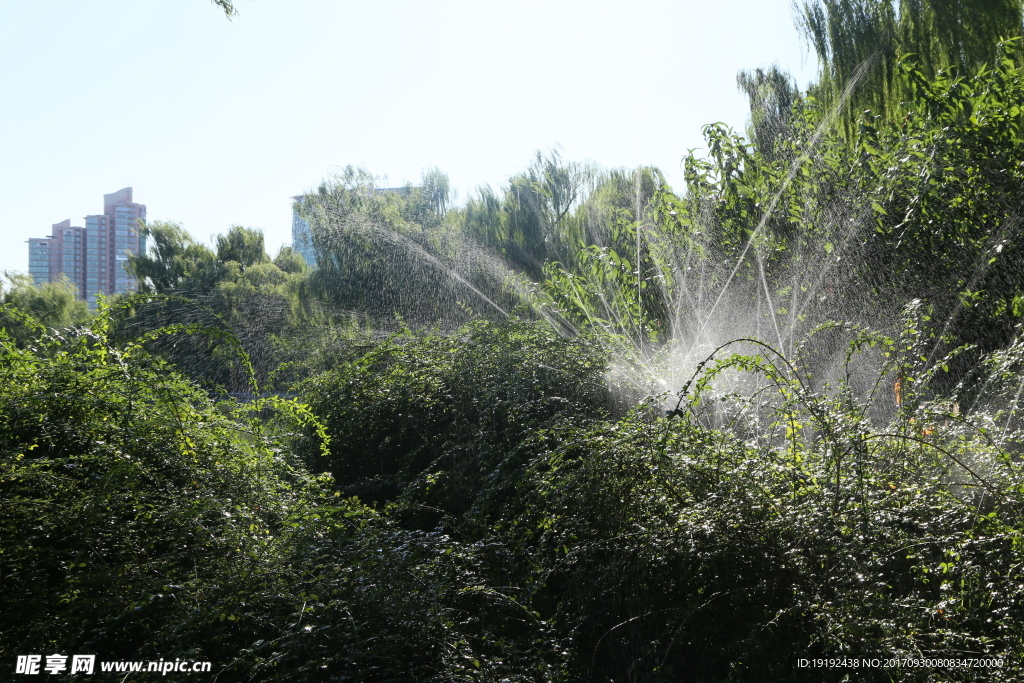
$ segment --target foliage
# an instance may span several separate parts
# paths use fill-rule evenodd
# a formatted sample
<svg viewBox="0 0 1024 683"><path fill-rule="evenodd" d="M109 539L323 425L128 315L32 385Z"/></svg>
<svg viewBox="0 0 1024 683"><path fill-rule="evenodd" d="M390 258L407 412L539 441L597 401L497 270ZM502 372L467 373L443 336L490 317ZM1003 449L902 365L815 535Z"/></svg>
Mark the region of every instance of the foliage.
<svg viewBox="0 0 1024 683"><path fill-rule="evenodd" d="M620 334L631 344L665 342L672 336L674 319L672 294L680 274L675 267L680 253L692 249L693 243L670 214L679 201L654 169L638 169L633 174L611 171L574 215L587 238L579 238L575 257L565 262L549 261L545 266L541 290L546 297L576 329L600 331L609 340ZM654 228L658 216L664 216L661 230ZM620 353L626 348L618 343Z"/></svg>
<svg viewBox="0 0 1024 683"><path fill-rule="evenodd" d="M1013 105L1024 92L1024 79L1018 66L1020 42L1003 44L1000 59L991 70L983 69L971 79L947 75L927 83L919 73L907 67L903 76L917 94L920 109L909 112L902 130L877 131L866 125L861 140L872 182L878 181L876 216L877 241L868 250L871 262L901 278L888 286L908 298L920 296L933 302L954 319L960 336L991 350L1007 343L1024 310L1017 303L1020 293L1021 252L1017 245L1019 203L1014 198L1024 177L1021 173L1024 149L1020 132L1022 112ZM982 326L985 336L962 332ZM920 266L926 253L930 262L928 272ZM870 151L876 139L879 152ZM977 295L984 290L984 301Z"/></svg>
<svg viewBox="0 0 1024 683"><path fill-rule="evenodd" d="M881 651L897 657L1000 655L1010 668L1000 671L944 670L941 674L918 670L859 671L858 680L933 680L934 674L958 680L1013 679L1024 643L1020 642L1017 576L1020 551L1021 473L1005 453L1013 438L993 442L984 430L985 414L959 415L952 402L925 401L932 379L949 360L921 361L927 337L913 312L898 339L839 325L827 325L802 345L799 358L789 361L762 343L750 343L751 353L706 360L668 418L653 425L641 413L616 423L548 430L533 436L547 447L529 465L516 497L505 502L497 529L511 535L517 556L533 560L533 606L575 643L570 668L586 680L822 680L822 671L799 672L795 657L868 656ZM798 368L810 367L824 337L850 336L844 369L832 383L811 377ZM860 382L858 356L877 351L887 360L875 381ZM904 388L900 409L886 411L877 389L900 377ZM738 371L740 390L715 396L725 377Z"/></svg>
<svg viewBox="0 0 1024 683"><path fill-rule="evenodd" d="M556 150L546 155L538 151L527 170L510 178L506 186L497 192L488 187L479 189L477 195L468 201L464 213L464 231L481 243L499 252L516 271L521 271L534 280L540 279L544 263L549 260L564 260L571 257L580 246L581 235L571 213L579 206L597 178L596 168L588 165L564 162Z"/></svg>
<svg viewBox="0 0 1024 683"><path fill-rule="evenodd" d="M14 596L0 623L0 645L7 651L100 652L103 659L179 658L216 661L224 680L322 680L325 665L338 680L448 679L468 675L543 681L561 676L565 650L555 634L508 589L496 544L460 544L441 534L406 530L350 499L325 496L327 479L306 474L257 419L269 410L311 421L304 406L279 399L254 403L248 411L215 404L145 349L145 339L114 347L105 328L110 311L104 310L91 330L36 339L37 350L21 350L4 342L2 511L1 571ZM506 349L534 335L532 350L555 342L529 326L507 333ZM479 358L499 334L483 326L476 330ZM200 333L199 326L176 326L150 334ZM309 434L324 442L325 434L312 421ZM501 366L487 370L493 381L501 381ZM537 380L520 378L503 389Z"/></svg>
<svg viewBox="0 0 1024 683"><path fill-rule="evenodd" d="M224 680L816 680L822 672L796 669L795 656L1000 656L1003 669L943 669L952 680L1010 680L1020 672L1020 513L1019 428L995 434L991 426L1015 420L1016 411L962 413L976 383L1019 394L1020 344L991 357L960 396L944 399L936 378L951 361L931 354L933 342L920 305L908 312L895 338L847 325L823 325L789 360L761 341L734 341L700 366L668 417L657 417L652 402L616 419L601 376L604 360L582 339L569 342L533 322L475 323L451 337L407 331L301 386L311 404L263 400L242 411L210 400L145 349L145 340L112 346L101 315L91 330L38 337L34 351L4 341L2 571L17 603L0 621L0 642L8 651L96 651L111 659L183 658L215 661ZM932 669L860 672L865 679L935 680ZM849 341L841 367L812 375L836 344ZM338 479L307 474L294 452ZM369 510L353 493L392 503ZM199 326L177 326L154 334L200 333ZM898 379L898 405L883 392Z"/></svg>
<svg viewBox="0 0 1024 683"><path fill-rule="evenodd" d="M318 471L329 470L346 493L366 500L389 501L410 487L421 492L419 501L432 507L435 514L462 514L472 503L490 472L513 466L516 446L530 431L552 424L565 414L597 418L613 407L602 376L604 364L596 348L582 339L564 341L544 325L511 320L504 323L476 322L451 335L400 333L348 363L304 383L297 389L333 434L328 458L311 457L311 466Z"/></svg>
<svg viewBox="0 0 1024 683"><path fill-rule="evenodd" d="M904 89L914 94L898 122L865 113L851 141L832 126L831 111L813 97L796 101L786 129L766 151L717 124L706 127L709 158L690 157L685 161L688 192L681 202L663 202L650 232L678 245L670 260L673 277L663 276L674 337L692 340L723 310L741 310L752 322L750 332L790 351L797 338L822 320L838 318L866 324L893 319L906 301L927 300L936 318L948 321L946 333L990 351L1007 343L1020 317L1019 253L1015 250L1022 150L1019 107L1008 105L1022 97L1017 42L1002 44L999 61L968 78L944 73L932 81L908 61L895 74ZM581 306L563 293L557 299L564 308ZM583 305L600 317L601 308L584 300Z"/></svg>
<svg viewBox="0 0 1024 683"><path fill-rule="evenodd" d="M856 130L857 120L862 112L870 110L891 122L903 116L903 102L914 96L898 76L900 62L911 55L926 79L936 78L941 72L952 69L957 76L969 76L996 59L998 41L1021 37L1024 20L1021 1L1016 0L813 0L803 2L799 7L798 25L817 55L822 67L818 83L810 90L817 98L839 108L844 131L850 137Z"/></svg>
<svg viewBox="0 0 1024 683"><path fill-rule="evenodd" d="M240 267L244 269L269 260L264 250L264 240L262 232L257 230L235 225L230 228L227 234L218 236L216 240L217 244L217 259L225 264L232 262L238 263Z"/></svg>
<svg viewBox="0 0 1024 683"><path fill-rule="evenodd" d="M12 339L23 344L33 336L33 325L25 319L25 314L40 324L52 328L65 328L86 323L91 318L85 300L79 299L77 289L66 278L36 286L30 276L21 274L7 274L7 287L0 288L0 305L4 306L0 323Z"/></svg>
<svg viewBox="0 0 1024 683"><path fill-rule="evenodd" d="M145 293L208 293L224 275L222 264L218 262L214 253L207 247L195 241L180 225L173 223L153 222L142 227L141 234L151 246L148 254L129 254L126 270L139 282L139 291Z"/></svg>
<svg viewBox="0 0 1024 683"><path fill-rule="evenodd" d="M118 333L126 336L139 335L165 325L197 323L231 329L255 364L260 382L265 382L280 363L294 353L302 353L281 338L294 334L310 316L302 303L301 291L306 284L307 270L303 258L289 248L283 249L273 261L265 252L263 233L253 229L233 225L226 234L217 236L217 252L197 242L177 224L151 223L142 230L153 246L150 254L129 256L129 271L139 280L141 292L175 297L160 296L136 300L134 307L123 309L117 320ZM240 375L233 351L211 339L195 337L184 340L158 337L150 347L177 363L180 369L206 382L209 387L224 386L235 393L252 391L244 374Z"/></svg>
<svg viewBox="0 0 1024 683"><path fill-rule="evenodd" d="M229 18L237 13L237 11L234 6L234 2L231 0L212 0L212 2L218 6L224 11L225 15Z"/></svg>
<svg viewBox="0 0 1024 683"><path fill-rule="evenodd" d="M144 293L115 302L87 322L68 285L13 282L0 311L0 572L10 599L0 618L0 649L6 652L96 652L106 659L210 659L224 681L852 681L850 672L796 667L797 657L1000 658L1001 668L895 666L855 671L857 680L1018 680L1024 660L1022 497L1024 358L1020 231L1022 81L1018 42L995 39L1021 22L1017 3L955 4L975 14L958 18L947 3L824 2L803 7L806 29L825 58L822 82L802 96L779 68L742 73L737 81L752 103L748 140L717 123L707 127L708 157L686 157L687 194L675 195L656 169L602 171L543 153L499 190L482 189L457 208L446 176L432 168L417 185L382 189L368 172L350 167L299 202L317 250L316 270L289 248L270 259L260 232L235 225L210 250L173 223L146 227L154 251L129 259Z"/></svg>
<svg viewBox="0 0 1024 683"><path fill-rule="evenodd" d="M109 310L102 310L92 328L38 335L29 349L17 349L5 332L0 332L3 417L0 427L0 535L0 568L8 594L0 620L0 642L6 652L48 651L99 652L111 659L185 657L199 660L219 657L247 600L258 604L269 599L245 592L275 572L274 557L288 537L291 519L305 510L322 486L276 445L256 419L217 406L160 360L144 352L142 342L112 345L108 330ZM180 634L185 625L199 621L203 628Z"/></svg>
<svg viewBox="0 0 1024 683"><path fill-rule="evenodd" d="M453 328L477 316L505 315L510 302L503 296L502 283L508 268L466 240L458 228L458 214L447 211L451 196L447 177L435 169L425 172L420 185L381 189L367 171L350 167L306 196L299 203L310 226L318 263L308 280L308 296L324 303L322 313L329 318L355 316L368 321L378 329L389 329L397 317L417 326L440 323Z"/></svg>
<svg viewBox="0 0 1024 683"><path fill-rule="evenodd" d="M521 600L523 591L507 585L509 552L497 542L463 543L439 531L406 530L392 524L364 524L358 531L335 534L306 545L294 564L304 569L295 590L308 599L303 602L299 618L286 625L277 639L256 641L243 655L256 663L251 669L260 679L290 681L347 680L372 681L446 681L450 680L515 681L545 681L565 679L566 643Z"/></svg>
<svg viewBox="0 0 1024 683"><path fill-rule="evenodd" d="M801 96L791 76L774 64L766 70L760 68L749 71L742 71L737 74L737 85L742 92L747 95L751 111L751 118L747 136L755 147L764 155L770 158L777 152L776 148L789 131L795 105Z"/></svg>

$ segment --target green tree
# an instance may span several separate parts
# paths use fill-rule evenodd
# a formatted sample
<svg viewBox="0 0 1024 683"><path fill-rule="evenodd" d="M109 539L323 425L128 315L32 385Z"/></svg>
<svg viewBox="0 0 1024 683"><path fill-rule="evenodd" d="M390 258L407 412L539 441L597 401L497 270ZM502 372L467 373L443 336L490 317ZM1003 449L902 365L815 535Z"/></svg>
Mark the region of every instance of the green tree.
<svg viewBox="0 0 1024 683"><path fill-rule="evenodd" d="M217 248L217 258L223 263L236 262L244 269L255 264L270 260L265 251L263 232L259 230L235 225L230 227L226 234L217 236L216 240Z"/></svg>
<svg viewBox="0 0 1024 683"><path fill-rule="evenodd" d="M496 273L464 238L462 211L449 211L450 193L447 177L435 169L426 171L418 186L381 189L368 171L349 167L302 200L302 209L310 223L318 267L309 276L310 294L324 303L334 317L360 316L368 318L377 327L393 326L396 315L413 324L459 324L471 316L463 306L484 315L499 315L503 272Z"/></svg>
<svg viewBox="0 0 1024 683"><path fill-rule="evenodd" d="M303 307L300 294L308 274L301 256L289 249L283 249L273 261L264 251L264 238L261 231L236 225L216 238L217 252L197 242L180 225L154 222L143 229L152 246L149 254L129 256L129 269L139 280L142 293L179 295L187 299L157 299L141 302L119 314L118 323L123 334L131 336L172 324L199 324L231 327L253 360L262 383L282 361L296 359L285 339L300 323L311 307ZM202 337L185 339L158 339L152 343L151 350L161 352L191 374L211 386L228 386L234 391L251 391L247 378L240 368L233 352L216 341Z"/></svg>
<svg viewBox="0 0 1024 683"><path fill-rule="evenodd" d="M77 288L65 277L55 281L36 286L30 276L17 273L6 273L7 286L0 285L0 294L3 304L9 304L32 316L45 325L52 328L81 324L88 320L90 315L85 301L78 296Z"/></svg>
<svg viewBox="0 0 1024 683"><path fill-rule="evenodd" d="M810 0L799 5L798 25L817 55L821 66L818 82L810 92L830 106L840 106L840 120L848 137L855 131L857 118L866 110L891 118L902 118L901 104L910 94L897 77L897 67L901 59L911 56L926 79L934 79L942 69L953 67L961 77L972 75L981 67L994 61L999 40L1020 37L1024 31L1024 17L1021 0ZM844 89L852 88L844 104Z"/></svg>
<svg viewBox="0 0 1024 683"><path fill-rule="evenodd" d="M13 339L24 342L32 336L32 323L25 320L26 315L47 328L58 329L85 324L91 317L86 302L78 297L77 288L65 278L37 286L28 274L6 273L7 284L0 283L0 305L5 305L21 313L16 313L5 308L0 314L0 325Z"/></svg>
<svg viewBox="0 0 1024 683"><path fill-rule="evenodd" d="M6 651L100 651L105 657L155 659L161 656L230 661L244 644L233 640L250 607L241 596L274 595L277 591L259 577L286 568L275 542L286 540L322 484L305 474L249 412L232 412L227 404L216 405L200 390L161 360L148 355L136 339L122 344L109 337L106 312L101 312L90 328L63 334L35 333L31 348L17 349L0 329L0 413L0 569L7 591L0 617L0 646Z"/></svg>
<svg viewBox="0 0 1024 683"><path fill-rule="evenodd" d="M143 226L142 233L150 245L149 254L129 254L127 271L137 279L141 293L208 293L225 275L223 264L209 248L199 243L177 223L155 222Z"/></svg>
<svg viewBox="0 0 1024 683"><path fill-rule="evenodd" d="M1009 342L1024 310L1018 276L1022 264L1017 246L1021 158L1024 150L1020 132L1024 117L1018 103L1024 95L1019 40L1003 43L991 65L969 76L945 71L932 80L911 62L904 63L894 76L894 87L908 94L901 118L862 115L854 132L833 126L829 106L814 97L795 102L787 132L765 150L719 125L707 127L709 158L687 160L687 193L682 221L704 235L695 266L706 272L692 291L694 301L710 291L712 303L694 307L698 320L709 320L731 303L755 314L757 334L786 347L801 330L831 318L885 325L912 299L926 300L956 339L993 350Z"/></svg>
<svg viewBox="0 0 1024 683"><path fill-rule="evenodd" d="M773 65L766 70L759 68L749 71L741 71L737 76L737 85L742 92L747 95L750 106L751 115L747 136L754 145L765 155L774 155L780 138L789 134L791 130L791 119L800 94L792 77L777 66Z"/></svg>
<svg viewBox="0 0 1024 683"><path fill-rule="evenodd" d="M569 260L579 247L579 238L572 226L572 212L580 205L591 189L597 175L596 169L585 164L566 162L556 150L546 154L538 151L527 170L510 178L506 186L497 193L489 188L482 188L467 204L464 215L465 225L469 235L501 253L511 266L535 281L542 279L544 263L548 260Z"/></svg>
<svg viewBox="0 0 1024 683"><path fill-rule="evenodd" d="M274 264L281 270L288 273L302 273L306 271L307 265L302 255L289 246L285 246L280 249L278 254L274 259Z"/></svg>
<svg viewBox="0 0 1024 683"><path fill-rule="evenodd" d="M663 221L661 230L656 229L656 213L676 200L659 170L648 167L633 170L615 169L596 175L592 190L567 220L576 249L560 260L546 262L541 289L577 329L597 329L605 333L624 335L639 345L668 340L672 333L670 302L678 275L679 248L688 241L671 221Z"/></svg>

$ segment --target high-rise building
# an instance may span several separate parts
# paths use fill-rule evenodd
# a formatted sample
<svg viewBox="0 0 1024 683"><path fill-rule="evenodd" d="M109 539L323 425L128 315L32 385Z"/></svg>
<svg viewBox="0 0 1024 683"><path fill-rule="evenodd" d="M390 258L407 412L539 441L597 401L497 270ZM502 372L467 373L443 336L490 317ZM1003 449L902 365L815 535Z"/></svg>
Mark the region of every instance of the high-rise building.
<svg viewBox="0 0 1024 683"><path fill-rule="evenodd" d="M63 275L78 288L79 296L87 301L90 307L95 307L98 294L114 295L137 291L137 283L125 269L129 253L144 254L146 250L145 238L139 233L146 216L146 206L133 202L132 188L128 187L104 196L104 213L85 216L85 227L72 227L70 219L53 225L51 235L45 238L29 238L29 272L36 284L55 281Z"/></svg>

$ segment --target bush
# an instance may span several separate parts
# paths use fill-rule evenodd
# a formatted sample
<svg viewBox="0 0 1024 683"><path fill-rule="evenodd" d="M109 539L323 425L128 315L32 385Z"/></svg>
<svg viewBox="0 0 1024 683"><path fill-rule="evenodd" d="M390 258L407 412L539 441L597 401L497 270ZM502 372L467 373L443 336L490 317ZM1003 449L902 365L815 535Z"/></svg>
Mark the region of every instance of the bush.
<svg viewBox="0 0 1024 683"><path fill-rule="evenodd" d="M603 376L604 362L596 346L581 339L566 341L542 324L511 319L505 323L476 322L450 335L404 332L388 340L362 357L300 385L299 392L325 424L332 437L328 458L312 457L312 468L331 472L345 493L369 501L393 501L410 486L416 488L418 502L457 516L467 509L492 473L502 469L526 435L566 417L593 419L608 415L614 406Z"/></svg>
<svg viewBox="0 0 1024 683"><path fill-rule="evenodd" d="M169 639L167 634L200 613L215 624L234 620L238 604L260 598L239 596L239 587L254 586L254 578L274 571L276 548L289 520L321 487L265 435L259 423L239 414L231 416L164 364L132 344L117 349L108 343L102 317L92 329L38 337L21 350L0 330L0 366L5 377L0 386L0 570L5 582L5 607L0 616L0 642L9 652L98 652L108 659L130 659L147 651L165 658L217 659L218 628ZM169 650L153 650L154 644L170 642Z"/></svg>

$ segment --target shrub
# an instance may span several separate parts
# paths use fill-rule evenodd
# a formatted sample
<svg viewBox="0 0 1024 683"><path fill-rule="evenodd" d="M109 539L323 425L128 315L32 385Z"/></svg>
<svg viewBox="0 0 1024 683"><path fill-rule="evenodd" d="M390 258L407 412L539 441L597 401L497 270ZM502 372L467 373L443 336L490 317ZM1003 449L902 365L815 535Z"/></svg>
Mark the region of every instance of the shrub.
<svg viewBox="0 0 1024 683"><path fill-rule="evenodd" d="M390 339L362 357L300 385L299 392L331 433L330 456L310 463L318 471L330 471L347 493L368 501L390 501L414 485L418 502L457 516L466 510L491 475L531 431L550 425L568 414L578 419L594 419L608 414L613 406L603 375L604 362L595 346L582 339L564 340L542 324L512 319L502 324L482 321L466 326L452 335L404 332Z"/></svg>

